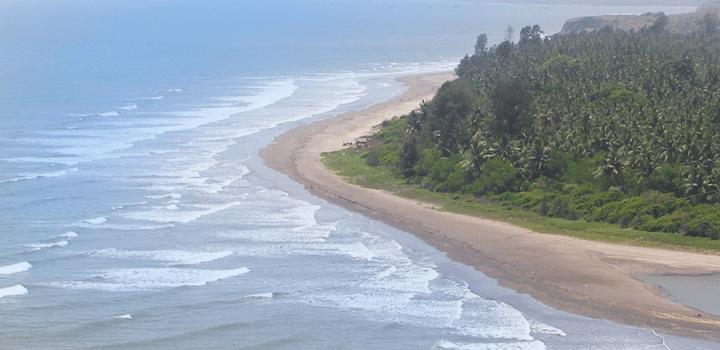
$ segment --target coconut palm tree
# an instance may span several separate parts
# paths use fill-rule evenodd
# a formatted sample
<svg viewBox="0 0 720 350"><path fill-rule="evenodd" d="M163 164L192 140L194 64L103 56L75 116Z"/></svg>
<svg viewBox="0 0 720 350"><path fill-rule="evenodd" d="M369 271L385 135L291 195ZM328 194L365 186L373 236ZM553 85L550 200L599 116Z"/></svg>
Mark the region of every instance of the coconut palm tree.
<svg viewBox="0 0 720 350"><path fill-rule="evenodd" d="M691 198L694 202L701 203L706 203L715 201L718 196L718 191L719 189L717 184L712 182L711 177L703 171L700 167L694 166L690 166L685 168L686 181L684 186L685 190L685 195Z"/></svg>
<svg viewBox="0 0 720 350"><path fill-rule="evenodd" d="M600 178L604 177L609 179L611 185L619 187L625 191L624 185L625 181L625 168L627 163L617 151L611 151L602 161L602 163L593 174L594 178Z"/></svg>
<svg viewBox="0 0 720 350"><path fill-rule="evenodd" d="M532 146L525 155L522 162L533 177L538 177L542 175L546 175L548 164L550 157L550 150L541 139L536 139Z"/></svg>
<svg viewBox="0 0 720 350"><path fill-rule="evenodd" d="M478 137L479 133L473 138L469 148L465 150L462 155L462 161L460 162L460 166L469 171L476 177L480 175L482 166L487 159L487 141L482 137Z"/></svg>

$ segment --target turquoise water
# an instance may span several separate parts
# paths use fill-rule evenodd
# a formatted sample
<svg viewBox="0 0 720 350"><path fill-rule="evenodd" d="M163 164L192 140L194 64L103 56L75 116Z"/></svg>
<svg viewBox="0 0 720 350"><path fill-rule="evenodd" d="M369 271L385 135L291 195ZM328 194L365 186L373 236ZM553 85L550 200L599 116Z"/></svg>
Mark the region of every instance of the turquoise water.
<svg viewBox="0 0 720 350"><path fill-rule="evenodd" d="M393 80L400 76L452 70L462 56L471 51L478 33L488 33L491 42L501 41L506 27L538 23L550 33L559 30L566 17L595 14L656 11L652 8L606 8L583 6L524 6L442 1L183 1L37 1L0 3L0 219L0 344L7 348L132 348L305 349L621 349L712 348L706 343L657 335L653 332L553 311L527 297L497 286L494 280L450 260L408 234L314 198L286 177L267 169L256 154L275 136L292 127L385 100L403 91Z"/></svg>

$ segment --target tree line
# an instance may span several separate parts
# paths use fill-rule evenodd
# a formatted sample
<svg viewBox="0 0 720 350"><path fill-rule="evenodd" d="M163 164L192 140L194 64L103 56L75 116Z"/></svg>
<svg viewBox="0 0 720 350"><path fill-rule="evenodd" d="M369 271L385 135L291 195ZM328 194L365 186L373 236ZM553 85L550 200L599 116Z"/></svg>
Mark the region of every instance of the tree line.
<svg viewBox="0 0 720 350"><path fill-rule="evenodd" d="M518 42L505 41L489 48L485 34L478 37L473 54L463 58L456 69L458 79L444 84L433 99L409 114L385 123L385 128L376 135L384 143L369 157L393 169L401 176L430 190L490 197L553 217L606 221L649 231L664 231L719 239L720 235L720 39L716 18L707 18L703 30L685 35L664 31L664 17L660 15L655 25L638 31L618 31L608 27L595 31L546 38L539 26L527 26L520 31Z"/></svg>

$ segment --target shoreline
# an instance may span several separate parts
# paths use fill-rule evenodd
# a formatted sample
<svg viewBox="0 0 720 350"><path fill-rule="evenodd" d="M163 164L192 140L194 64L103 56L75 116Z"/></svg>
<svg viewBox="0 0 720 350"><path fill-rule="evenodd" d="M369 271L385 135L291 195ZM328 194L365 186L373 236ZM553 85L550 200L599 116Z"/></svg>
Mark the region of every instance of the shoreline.
<svg viewBox="0 0 720 350"><path fill-rule="evenodd" d="M303 185L311 194L412 234L444 253L451 259L472 267L497 281L501 285L531 297L553 308L593 318L602 319L683 337L714 341L720 341L720 317L706 314L668 300L659 287L642 281L634 276L676 274L687 275L720 273L720 256L586 241L566 236L541 234L500 222L434 210L428 204L398 197L384 191L368 189L349 184L322 165L320 153L342 149L344 142L369 134L371 129L386 119L405 114L418 107L422 100L430 100L441 84L455 78L451 72L398 78L408 88L401 95L361 110L346 113L308 125L296 127L275 138L260 154L266 165Z"/></svg>

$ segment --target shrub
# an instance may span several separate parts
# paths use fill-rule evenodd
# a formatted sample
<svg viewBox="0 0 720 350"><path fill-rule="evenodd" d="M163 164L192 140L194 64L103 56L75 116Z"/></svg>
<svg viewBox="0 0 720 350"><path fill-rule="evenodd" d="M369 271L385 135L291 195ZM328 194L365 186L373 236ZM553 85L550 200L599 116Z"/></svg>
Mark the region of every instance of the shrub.
<svg viewBox="0 0 720 350"><path fill-rule="evenodd" d="M674 232L695 237L707 237L713 239L720 239L720 205L713 205L703 204L692 207L690 206L683 206L672 212L653 220L649 220L638 227L639 229L653 232L657 231L668 232Z"/></svg>
<svg viewBox="0 0 720 350"><path fill-rule="evenodd" d="M440 152L436 146L425 151L415 169L418 176L425 177L429 176L436 164L440 161L442 157Z"/></svg>
<svg viewBox="0 0 720 350"><path fill-rule="evenodd" d="M535 210L540 210L539 207L543 205L548 206L548 202L554 199L557 194L553 192L545 192L537 190L533 190L516 193L505 193L501 198L503 201L513 205L521 206L526 209ZM548 210L546 210L542 215L546 215Z"/></svg>
<svg viewBox="0 0 720 350"><path fill-rule="evenodd" d="M403 176L409 178L415 175L415 171L414 168L420 158L420 156L417 145L417 138L410 138L403 143L399 151L395 164L398 168Z"/></svg>
<svg viewBox="0 0 720 350"><path fill-rule="evenodd" d="M437 191L442 192L462 192L468 184L472 182L472 175L458 164L453 171L449 173L445 181L439 184L436 188Z"/></svg>
<svg viewBox="0 0 720 350"><path fill-rule="evenodd" d="M553 201L546 215L550 217L556 217L565 219L570 220L576 220L580 217L577 212L570 204L567 199L561 196L557 196Z"/></svg>
<svg viewBox="0 0 720 350"><path fill-rule="evenodd" d="M688 236L699 237L708 237L714 239L718 239L718 233L720 229L720 211L718 211L718 205L711 205L703 204L681 211L687 214L683 219L683 222L678 231Z"/></svg>
<svg viewBox="0 0 720 350"><path fill-rule="evenodd" d="M428 152L428 155L421 161L421 165L428 173L422 180L423 187L431 190L440 191L448 191L449 188L453 188L455 187L444 183L448 180L449 176L459 168L460 155L456 154L450 157L443 157L437 158L435 152ZM453 182L458 179L453 178ZM435 163L431 161L436 159ZM427 183L429 187L425 187ZM454 192L457 190L453 190L450 192ZM425 168L429 166L429 169Z"/></svg>
<svg viewBox="0 0 720 350"><path fill-rule="evenodd" d="M381 130L377 132L374 136L379 139L383 140L383 144L396 143L401 143L405 135L405 131L407 128L407 121L404 119L395 117L394 119L388 120L383 121Z"/></svg>
<svg viewBox="0 0 720 350"><path fill-rule="evenodd" d="M689 203L684 199L678 199L671 195L665 194L655 191L648 191L640 196L632 197L617 201L608 203L593 211L592 216L592 220L604 220L612 223L616 222L625 227L634 222L633 226L638 227L644 227L646 222L651 226L650 222L654 221L654 219L674 213L677 209L689 207ZM653 229L654 232L659 229Z"/></svg>
<svg viewBox="0 0 720 350"><path fill-rule="evenodd" d="M593 173L597 168L603 154L599 153L592 158L581 158L577 160L569 161L566 166L566 171L560 175L558 179L562 182L580 184L590 184L595 182L593 179Z"/></svg>
<svg viewBox="0 0 720 350"><path fill-rule="evenodd" d="M398 150L396 146L388 144L384 144L378 148L377 152L380 159L384 164L391 165L395 164L398 158Z"/></svg>
<svg viewBox="0 0 720 350"><path fill-rule="evenodd" d="M490 194L494 195L517 190L522 181L521 174L521 170L515 168L506 160L497 156L484 164L481 169L481 174L471 186L471 193L477 196Z"/></svg>
<svg viewBox="0 0 720 350"><path fill-rule="evenodd" d="M593 96L594 99L599 99L609 101L613 103L618 104L630 102L640 104L645 104L646 100L645 96L622 88L616 87L610 87L602 90Z"/></svg>
<svg viewBox="0 0 720 350"><path fill-rule="evenodd" d="M573 163L573 158L571 154L554 150L550 154L549 158L547 162L547 168L545 173L551 178L555 179L559 179L560 176L567 173L569 164Z"/></svg>
<svg viewBox="0 0 720 350"><path fill-rule="evenodd" d="M678 211L674 213L665 215L654 220L650 220L638 226L638 229L645 231L654 232L668 232L673 233L677 232L683 222L684 215Z"/></svg>
<svg viewBox="0 0 720 350"><path fill-rule="evenodd" d="M621 193L616 191L605 191L597 193L590 193L582 195L580 197L577 201L577 208L587 213L593 213L609 203L615 202L620 200L625 196ZM594 213L593 216L593 220L599 220L594 218Z"/></svg>
<svg viewBox="0 0 720 350"><path fill-rule="evenodd" d="M675 194L677 196L682 196L684 192L683 187L684 182L681 173L679 164L665 164L653 172L646 181L648 189L659 191L665 193Z"/></svg>
<svg viewBox="0 0 720 350"><path fill-rule="evenodd" d="M377 150L373 150L364 155L366 166L375 167L379 165L380 165L380 158L378 154Z"/></svg>
<svg viewBox="0 0 720 350"><path fill-rule="evenodd" d="M640 196L647 204L648 202L647 214L651 215L654 219L674 212L679 209L689 207L690 203L684 198L677 198L672 195L663 193L656 191L647 191Z"/></svg>

